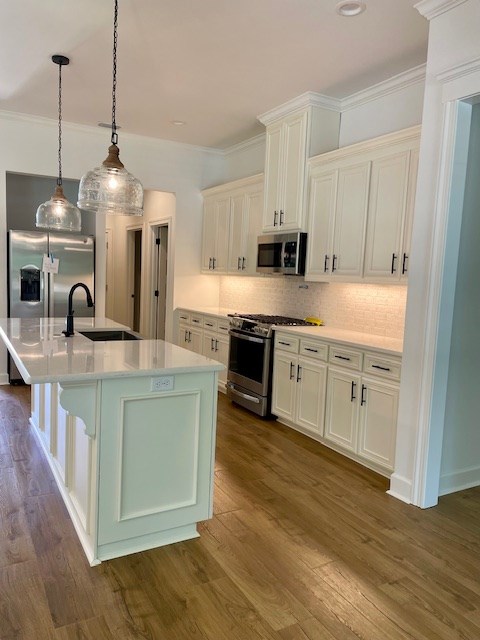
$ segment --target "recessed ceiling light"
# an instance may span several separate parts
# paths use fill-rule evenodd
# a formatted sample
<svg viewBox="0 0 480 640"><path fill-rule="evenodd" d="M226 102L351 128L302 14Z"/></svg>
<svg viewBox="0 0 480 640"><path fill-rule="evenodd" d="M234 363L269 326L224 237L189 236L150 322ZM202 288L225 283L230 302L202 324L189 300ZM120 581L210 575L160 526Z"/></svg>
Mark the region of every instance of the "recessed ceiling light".
<svg viewBox="0 0 480 640"><path fill-rule="evenodd" d="M182 120L173 120L172 119L171 124L177 126L182 126L186 124L186 122Z"/></svg>
<svg viewBox="0 0 480 640"><path fill-rule="evenodd" d="M336 12L340 15L346 17L351 17L356 16L362 13L366 10L366 3L353 0L345 0L336 4Z"/></svg>

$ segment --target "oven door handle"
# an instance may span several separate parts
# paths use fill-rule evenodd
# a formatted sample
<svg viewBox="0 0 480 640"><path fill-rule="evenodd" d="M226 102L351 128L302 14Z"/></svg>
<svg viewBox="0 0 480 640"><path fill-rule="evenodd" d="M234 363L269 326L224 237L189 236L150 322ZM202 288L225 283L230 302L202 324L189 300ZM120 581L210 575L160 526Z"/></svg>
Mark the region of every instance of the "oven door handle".
<svg viewBox="0 0 480 640"><path fill-rule="evenodd" d="M266 338L259 338L251 336L248 336L242 333L240 333L231 329L230 328L229 334L230 332L230 335L238 338L244 340L261 344L263 344L266 342Z"/></svg>
<svg viewBox="0 0 480 640"><path fill-rule="evenodd" d="M231 383L227 383L227 387L229 388L230 392L244 399L258 404L260 403L260 399L254 396L244 393L241 392L235 389L234 387Z"/></svg>

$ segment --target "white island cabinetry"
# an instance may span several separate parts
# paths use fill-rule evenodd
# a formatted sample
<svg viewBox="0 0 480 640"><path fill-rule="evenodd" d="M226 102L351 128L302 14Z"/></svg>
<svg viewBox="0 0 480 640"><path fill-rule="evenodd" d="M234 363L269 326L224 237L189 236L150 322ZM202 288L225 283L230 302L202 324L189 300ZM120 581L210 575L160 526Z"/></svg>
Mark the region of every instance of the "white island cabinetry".
<svg viewBox="0 0 480 640"><path fill-rule="evenodd" d="M223 365L165 342L154 340L138 340L113 342L93 341L79 334L69 338L60 335L63 322L53 319L9 319L0 321L0 333L26 382L32 385L32 425L46 456L90 564L96 564L103 560L199 536L195 524L212 516L217 379ZM78 325L93 322L84 318Z"/></svg>

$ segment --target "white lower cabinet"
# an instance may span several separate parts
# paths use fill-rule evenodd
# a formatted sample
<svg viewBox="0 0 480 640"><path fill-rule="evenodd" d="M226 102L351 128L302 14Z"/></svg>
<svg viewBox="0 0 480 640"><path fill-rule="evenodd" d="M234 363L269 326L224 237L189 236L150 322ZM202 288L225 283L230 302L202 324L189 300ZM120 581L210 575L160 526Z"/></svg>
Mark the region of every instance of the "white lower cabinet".
<svg viewBox="0 0 480 640"><path fill-rule="evenodd" d="M276 342L274 365L272 399L272 413L295 423L304 429L319 435L323 435L325 386L326 378L326 365L314 359L295 355L291 352L282 350L282 342L293 345L296 350L300 349L299 340L286 339L280 335Z"/></svg>
<svg viewBox="0 0 480 640"><path fill-rule="evenodd" d="M229 321L225 316L203 315L186 309L178 309L176 313L178 322L177 337L177 345L222 363L226 368L218 373L218 386L221 391L226 392L227 373L230 341L229 336Z"/></svg>
<svg viewBox="0 0 480 640"><path fill-rule="evenodd" d="M401 359L395 356L366 352L333 342L329 344L311 339L307 340L287 333L277 333L275 343L272 404L272 413L287 424L381 473L388 475L393 471L394 465Z"/></svg>

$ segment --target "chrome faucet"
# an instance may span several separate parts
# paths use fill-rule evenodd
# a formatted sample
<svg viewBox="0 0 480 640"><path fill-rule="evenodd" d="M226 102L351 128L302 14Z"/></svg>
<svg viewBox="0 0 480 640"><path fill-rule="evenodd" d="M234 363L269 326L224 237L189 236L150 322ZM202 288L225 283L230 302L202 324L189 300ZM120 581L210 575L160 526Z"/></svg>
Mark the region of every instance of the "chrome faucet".
<svg viewBox="0 0 480 640"><path fill-rule="evenodd" d="M72 286L69 293L68 302L68 307L66 319L66 330L61 332L67 337L74 335L73 300L73 294L77 288L83 288L86 294L87 306L92 308L94 305L91 294L89 288L85 284L80 282Z"/></svg>

